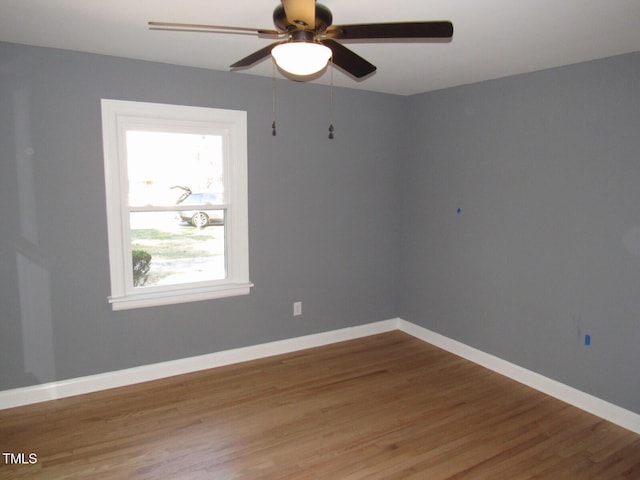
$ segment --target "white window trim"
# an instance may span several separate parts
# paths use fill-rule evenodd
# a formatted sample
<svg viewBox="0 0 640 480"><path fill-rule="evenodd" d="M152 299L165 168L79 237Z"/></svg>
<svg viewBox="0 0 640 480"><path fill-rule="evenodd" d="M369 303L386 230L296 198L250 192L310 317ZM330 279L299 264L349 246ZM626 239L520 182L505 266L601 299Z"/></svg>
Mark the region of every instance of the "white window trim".
<svg viewBox="0 0 640 480"><path fill-rule="evenodd" d="M102 115L109 255L111 278L111 294L108 299L114 310L119 310L205 300L247 294L253 285L249 280L248 241L247 140L247 125L246 112L242 111L101 99ZM134 289L132 284L131 263L131 246L129 232L128 185L124 131L135 124L151 125L176 130L182 127L189 129L212 129L222 132L226 138L225 158L229 159L227 172L230 189L227 202L229 211L227 225L227 278L223 280L166 286Z"/></svg>

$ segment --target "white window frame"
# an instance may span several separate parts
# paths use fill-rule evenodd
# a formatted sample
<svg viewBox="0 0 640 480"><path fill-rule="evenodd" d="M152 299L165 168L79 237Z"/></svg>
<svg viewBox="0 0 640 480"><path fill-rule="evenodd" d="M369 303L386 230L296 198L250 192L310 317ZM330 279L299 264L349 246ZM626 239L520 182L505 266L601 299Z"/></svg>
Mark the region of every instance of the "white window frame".
<svg viewBox="0 0 640 480"><path fill-rule="evenodd" d="M172 304L248 294L253 285L249 280L247 147L247 120L245 111L101 99L109 255L111 282L111 295L107 298L114 310L119 310ZM222 135L225 161L225 186L226 230L226 255L227 277L221 280L139 288L133 286L128 196L128 171L126 163L126 130L137 127L150 127L165 131L201 132L207 131Z"/></svg>

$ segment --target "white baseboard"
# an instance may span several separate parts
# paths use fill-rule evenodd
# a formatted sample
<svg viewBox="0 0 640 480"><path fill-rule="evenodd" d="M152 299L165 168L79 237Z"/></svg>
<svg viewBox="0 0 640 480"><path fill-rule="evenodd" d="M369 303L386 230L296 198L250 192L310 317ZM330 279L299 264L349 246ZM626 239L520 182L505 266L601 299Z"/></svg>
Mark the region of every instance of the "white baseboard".
<svg viewBox="0 0 640 480"><path fill-rule="evenodd" d="M61 381L4 391L0 391L0 409L4 409L139 383L173 376L277 355L359 338L395 330L400 330L410 335L496 372L634 432L640 434L640 415L501 359L402 319L391 319L383 321L300 337L154 364Z"/></svg>
<svg viewBox="0 0 640 480"><path fill-rule="evenodd" d="M173 376L267 357L330 344L386 332L398 329L398 318L373 323L273 342L159 363L110 372L4 391L0 391L0 410L20 406L134 384Z"/></svg>
<svg viewBox="0 0 640 480"><path fill-rule="evenodd" d="M398 319L398 329L415 337L505 376L611 422L636 433L640 434L640 415L544 376L449 338L407 321Z"/></svg>

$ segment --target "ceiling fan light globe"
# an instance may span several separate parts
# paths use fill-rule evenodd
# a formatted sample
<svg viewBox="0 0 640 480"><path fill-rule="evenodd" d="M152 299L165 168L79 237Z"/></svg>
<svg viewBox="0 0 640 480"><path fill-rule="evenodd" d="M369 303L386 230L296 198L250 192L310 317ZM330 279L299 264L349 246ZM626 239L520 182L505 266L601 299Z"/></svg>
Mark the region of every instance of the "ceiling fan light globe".
<svg viewBox="0 0 640 480"><path fill-rule="evenodd" d="M301 76L311 75L320 71L325 68L332 54L331 49L319 43L303 42L288 42L276 46L272 49L271 53L277 65L283 70L291 74Z"/></svg>

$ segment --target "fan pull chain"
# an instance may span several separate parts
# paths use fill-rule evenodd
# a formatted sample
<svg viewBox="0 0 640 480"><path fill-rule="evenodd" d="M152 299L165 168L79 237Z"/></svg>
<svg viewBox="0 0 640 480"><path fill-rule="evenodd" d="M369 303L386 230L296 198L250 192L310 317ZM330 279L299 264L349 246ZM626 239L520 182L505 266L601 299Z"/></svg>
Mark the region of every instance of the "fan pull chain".
<svg viewBox="0 0 640 480"><path fill-rule="evenodd" d="M276 91L275 68L275 63L276 62L272 61L272 114L272 136L277 136L276 125Z"/></svg>
<svg viewBox="0 0 640 480"><path fill-rule="evenodd" d="M334 115L333 100L333 87L334 89L333 80L333 72L334 68L332 63L333 57L331 57L330 60L331 65L330 66L330 121L328 131L329 131L328 138L332 140L334 137L334 132L333 119Z"/></svg>

